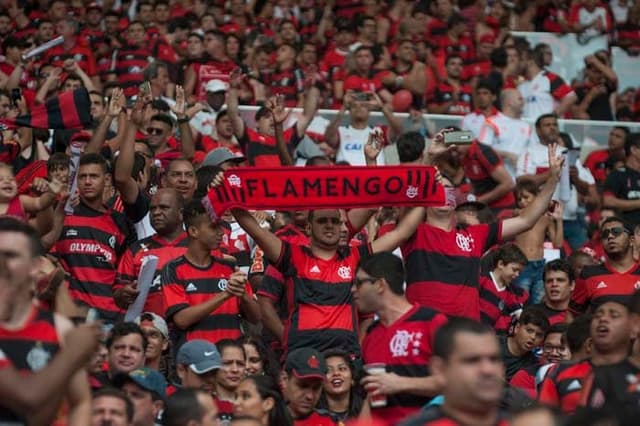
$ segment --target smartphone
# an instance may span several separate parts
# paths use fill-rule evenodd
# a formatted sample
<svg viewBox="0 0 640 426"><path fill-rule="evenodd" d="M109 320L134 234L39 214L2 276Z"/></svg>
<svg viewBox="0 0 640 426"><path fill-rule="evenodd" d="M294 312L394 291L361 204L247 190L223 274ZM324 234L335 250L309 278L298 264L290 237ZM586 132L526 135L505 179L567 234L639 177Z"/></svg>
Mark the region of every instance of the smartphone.
<svg viewBox="0 0 640 426"><path fill-rule="evenodd" d="M15 88L11 90L11 102L14 107L17 107L18 103L21 99L22 97L22 93L20 88Z"/></svg>
<svg viewBox="0 0 640 426"><path fill-rule="evenodd" d="M87 313L85 320L85 324L86 323L90 324L95 322L99 319L99 315L97 310L93 308L90 308Z"/></svg>
<svg viewBox="0 0 640 426"><path fill-rule="evenodd" d="M357 101L361 101L365 102L371 100L371 94L366 92L358 92L354 94L354 99Z"/></svg>
<svg viewBox="0 0 640 426"><path fill-rule="evenodd" d="M148 81L144 81L139 87L140 91L142 92L143 96L147 96L151 93L151 89L150 84Z"/></svg>
<svg viewBox="0 0 640 426"><path fill-rule="evenodd" d="M450 132L444 133L444 144L471 144L474 139L474 134L470 131L454 131Z"/></svg>

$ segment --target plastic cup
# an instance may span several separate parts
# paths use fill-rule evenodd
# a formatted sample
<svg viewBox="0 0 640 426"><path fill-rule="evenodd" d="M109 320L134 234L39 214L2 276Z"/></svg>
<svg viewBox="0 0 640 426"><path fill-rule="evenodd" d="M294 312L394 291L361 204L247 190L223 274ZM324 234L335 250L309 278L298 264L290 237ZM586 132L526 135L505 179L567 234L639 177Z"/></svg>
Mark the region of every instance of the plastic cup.
<svg viewBox="0 0 640 426"><path fill-rule="evenodd" d="M368 375L373 375L382 374L386 373L386 365L383 363L370 363L372 364L367 364L363 367L365 371ZM387 404L387 396L383 394L376 395L369 395L370 406L373 408L385 407Z"/></svg>

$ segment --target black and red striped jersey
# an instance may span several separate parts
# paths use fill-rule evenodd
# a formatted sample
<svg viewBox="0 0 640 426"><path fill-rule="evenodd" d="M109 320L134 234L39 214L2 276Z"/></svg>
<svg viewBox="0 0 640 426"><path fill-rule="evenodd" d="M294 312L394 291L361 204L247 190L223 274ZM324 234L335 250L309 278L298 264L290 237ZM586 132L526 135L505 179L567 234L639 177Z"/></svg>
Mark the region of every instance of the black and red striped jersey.
<svg viewBox="0 0 640 426"><path fill-rule="evenodd" d="M323 259L315 256L310 247L283 242L280 256L276 266L282 273L286 281L287 304L290 312L289 318L285 326L285 341L283 345L286 352L303 347L311 347L321 352L330 349L338 347L352 354L359 355L360 347L358 340L358 322L357 309L354 303L351 288L359 260L364 256L368 256L371 251L370 245L339 247L336 254L330 259Z"/></svg>
<svg viewBox="0 0 640 426"><path fill-rule="evenodd" d="M288 68L290 69L277 70L270 74L269 79L270 91L271 95L280 95L284 96L285 104L286 107L294 107L298 106L298 96L303 93L305 89L304 84L304 72L299 68Z"/></svg>
<svg viewBox="0 0 640 426"><path fill-rule="evenodd" d="M640 402L640 368L628 359L615 364L599 366L594 366L591 373L586 379L583 384L583 388L579 403L579 406L593 407L598 408L603 406L608 403L614 402L622 406L631 407L637 413Z"/></svg>
<svg viewBox="0 0 640 426"><path fill-rule="evenodd" d="M565 414L569 415L574 413L578 406L583 387L583 382L591 373L593 366L590 360L585 360L575 363L560 363L552 367L540 385L538 399L540 403L557 407Z"/></svg>
<svg viewBox="0 0 640 426"><path fill-rule="evenodd" d="M238 141L248 159L249 165L260 167L277 167L282 166L276 145L275 137L271 135L262 134L255 131L247 126L245 126L245 133ZM301 139L298 135L296 124L284 131L284 139L288 146L292 149L296 147Z"/></svg>
<svg viewBox="0 0 640 426"><path fill-rule="evenodd" d="M399 425L404 426L467 426L469 423L459 421L445 412L443 406L435 405L422 410L419 414L408 419ZM493 426L509 426L509 423L506 419L506 415L499 413Z"/></svg>
<svg viewBox="0 0 640 426"><path fill-rule="evenodd" d="M73 59L86 74L91 77L97 75L97 68L95 58L93 52L89 47L82 46L77 43L72 48L67 50L62 45L52 48L45 53L45 61L49 63L54 67L63 68L63 63L68 59Z"/></svg>
<svg viewBox="0 0 640 426"><path fill-rule="evenodd" d="M175 240L171 241L166 240L157 234L138 241L128 247L122 256L118 265L116 280L113 287L114 291L123 287L125 283L132 282L137 279L145 257L152 255L158 257L158 264L156 268L156 272L145 303L143 311L155 313L163 317L166 311L162 292L161 279L161 271L165 264L185 254L188 244L188 239L186 233L182 232Z"/></svg>
<svg viewBox="0 0 640 426"><path fill-rule="evenodd" d="M161 280L162 291L166 308L165 318L170 322L175 314L186 308L200 304L225 291L229 277L234 271L234 264L214 257L208 267L199 267L192 264L184 255L167 263L162 269ZM208 316L185 331L181 337L181 342L197 339L203 339L215 343L223 339L236 339L241 336L240 323L240 300L235 296L226 301ZM249 295L253 294L247 282L246 290Z"/></svg>
<svg viewBox="0 0 640 426"><path fill-rule="evenodd" d="M455 115L465 115L470 113L473 109L473 89L470 85L464 84L458 90L446 80L442 80L436 87L433 95L433 99L429 99L428 102L433 104L440 105L450 102L452 102L445 113ZM454 100L454 94L457 90L457 98L458 99Z"/></svg>
<svg viewBox="0 0 640 426"><path fill-rule="evenodd" d="M510 285L499 289L490 275L482 275L480 278L480 288L479 292L481 321L495 329L498 334L507 334L513 317L527 305L529 296L527 292L518 286Z"/></svg>
<svg viewBox="0 0 640 426"><path fill-rule="evenodd" d="M394 373L402 377L425 377L430 375L429 366L433 345L436 330L448 321L446 316L434 310L416 304L390 326L386 326L379 321L374 322L368 331L362 343L362 356L364 364L379 363L385 364L387 372ZM391 424L396 424L401 420L415 413L432 398L400 393L387 396L387 406L378 408L372 408L373 415Z"/></svg>
<svg viewBox="0 0 640 426"><path fill-rule="evenodd" d="M5 360L0 365L12 366L24 374L41 370L49 363L60 349L58 336L55 325L53 312L34 305L24 325L18 329L7 329L0 327L0 350L4 355ZM18 415L2 405L0 400L0 424L21 424Z"/></svg>
<svg viewBox="0 0 640 426"><path fill-rule="evenodd" d="M595 306L610 300L617 301L621 303L626 304L628 297L632 295L636 290L640 289L640 264L636 263L627 271L619 272L614 269L606 262L603 264L587 266L582 270L581 276L576 282L575 288L572 294L572 300L577 310L583 311L590 306Z"/></svg>
<svg viewBox="0 0 640 426"><path fill-rule="evenodd" d="M81 202L75 209L73 214L65 217L62 231L59 239L55 246L55 251L60 260L63 267L70 276L69 281L69 291L72 298L77 301L96 309L103 320L110 322L114 322L121 318L122 311L116 305L113 299L113 286L119 259L129 244L136 240L135 232L130 230L130 226L124 214L110 210L102 211L95 211Z"/></svg>
<svg viewBox="0 0 640 426"><path fill-rule="evenodd" d="M473 190L474 195L480 196L489 192L495 188L498 183L491 175L498 167L503 166L503 161L491 146L474 141L468 149L462 160L462 164L465 172L465 176L470 180ZM512 191L510 191L499 199L492 202L488 207L502 209L515 207L515 197Z"/></svg>
<svg viewBox="0 0 640 426"><path fill-rule="evenodd" d="M11 165L21 152L20 146L16 143L9 141L5 141L0 138L0 162Z"/></svg>
<svg viewBox="0 0 640 426"><path fill-rule="evenodd" d="M115 73L117 74L120 87L124 90L125 95L129 96L133 96L137 94L139 90L139 86L144 80L142 72L153 60L160 60L165 62L171 64L175 61L175 53L169 44L160 39L152 41L150 46L143 47L132 45L125 46L118 50L115 63Z"/></svg>
<svg viewBox="0 0 640 426"><path fill-rule="evenodd" d="M567 322L567 315L570 309L562 310L557 310L549 307L543 302L535 305L537 307L543 312L549 321L550 325L554 325L558 323L563 323Z"/></svg>
<svg viewBox="0 0 640 426"><path fill-rule="evenodd" d="M457 226L447 231L425 223L421 224L413 235L402 247L403 258L406 264L407 278L406 297L412 303L417 303L451 316L462 316L480 321L479 281L481 256L500 239L502 222L470 226Z"/></svg>
<svg viewBox="0 0 640 426"><path fill-rule="evenodd" d="M310 243L309 236L299 227L294 224L289 224L274 232L277 237L284 241L286 241L300 245L309 245ZM253 253L251 266L249 272L249 276L257 274L265 274L269 264L268 260L264 257L264 252L257 244ZM280 273L280 281L283 282L283 280ZM279 272L276 268L276 272L279 273Z"/></svg>

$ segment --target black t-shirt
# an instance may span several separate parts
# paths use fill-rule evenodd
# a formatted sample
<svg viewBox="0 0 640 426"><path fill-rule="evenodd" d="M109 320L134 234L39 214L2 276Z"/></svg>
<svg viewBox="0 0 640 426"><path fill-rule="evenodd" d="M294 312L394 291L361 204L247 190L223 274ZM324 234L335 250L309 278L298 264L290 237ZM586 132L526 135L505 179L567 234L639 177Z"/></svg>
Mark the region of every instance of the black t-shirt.
<svg viewBox="0 0 640 426"><path fill-rule="evenodd" d="M126 215L133 224L137 223L143 219L149 212L150 201L150 197L143 191L139 191L136 199L133 204L129 204L123 201L124 211Z"/></svg>
<svg viewBox="0 0 640 426"><path fill-rule="evenodd" d="M636 200L640 199L640 172L627 167L623 167L613 171L608 175L604 185L603 191L605 195L609 194L623 200ZM632 210L620 212L622 218L634 225L640 224L640 209Z"/></svg>
<svg viewBox="0 0 640 426"><path fill-rule="evenodd" d="M622 362L610 365L594 367L591 386L586 390L588 397L586 401L586 406L597 407L601 407L607 403L614 402L618 404L633 408L640 416L640 369L626 359Z"/></svg>
<svg viewBox="0 0 640 426"><path fill-rule="evenodd" d="M511 353L508 348L507 342L508 336L499 336L502 357L506 372L506 381L509 382L515 373L521 369L525 369L538 364L538 359L532 351L522 356L516 356Z"/></svg>
<svg viewBox="0 0 640 426"><path fill-rule="evenodd" d="M610 121L614 120L613 112L609 100L611 93L615 93L616 90L615 85L605 84L606 89L606 93L600 94L594 98L587 108L587 112L591 120L597 120ZM591 89L591 87L582 85L574 89L578 99L577 103L580 104Z"/></svg>

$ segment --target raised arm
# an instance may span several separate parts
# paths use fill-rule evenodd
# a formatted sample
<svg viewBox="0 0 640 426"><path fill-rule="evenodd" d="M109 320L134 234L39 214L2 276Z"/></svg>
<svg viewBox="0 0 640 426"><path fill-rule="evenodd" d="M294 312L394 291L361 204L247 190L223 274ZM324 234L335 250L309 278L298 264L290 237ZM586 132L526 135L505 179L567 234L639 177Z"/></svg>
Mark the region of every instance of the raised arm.
<svg viewBox="0 0 640 426"><path fill-rule="evenodd" d="M102 147L105 142L107 133L112 122L121 112L124 105L125 96L122 89L116 87L112 92L111 98L107 107L107 110L103 118L94 132L85 150L85 153L99 153ZM118 129L118 133L122 133L123 129Z"/></svg>
<svg viewBox="0 0 640 426"><path fill-rule="evenodd" d="M298 120L296 124L296 128L297 134L300 138L304 136L307 129L311 123L314 118L318 108L318 102L320 93L317 87L311 86L308 91L307 95L305 97L305 102L302 116Z"/></svg>
<svg viewBox="0 0 640 426"><path fill-rule="evenodd" d="M372 250L374 253L386 251L393 251L411 237L415 232L418 226L424 221L425 211L425 207L415 207L408 212L401 220L396 228L377 239L372 242Z"/></svg>
<svg viewBox="0 0 640 426"><path fill-rule="evenodd" d="M350 103L352 102L352 98L351 94L345 94L341 107L339 111L331 121L325 130L325 142L332 148L337 149L340 144L340 139L338 129L341 123L346 111L349 107Z"/></svg>
<svg viewBox="0 0 640 426"><path fill-rule="evenodd" d="M186 103L185 92L182 86L176 86L176 102L172 108L172 111L176 114L181 141L181 148L183 156L187 159L192 160L195 154L195 145L190 125L189 124L190 118L186 113Z"/></svg>
<svg viewBox="0 0 640 426"><path fill-rule="evenodd" d="M243 81L244 77L241 70L239 68L231 71L229 83L230 85L227 101L228 112L235 135L239 140L244 135L245 129L245 124L239 113L239 91Z"/></svg>
<svg viewBox="0 0 640 426"><path fill-rule="evenodd" d="M551 143L548 147L549 165L549 177L532 203L523 210L521 212L519 216L508 219L503 222L501 239L505 240L509 239L533 227L538 220L547 210L550 202L559 180L564 157L560 155L556 155L557 145Z"/></svg>
<svg viewBox="0 0 640 426"><path fill-rule="evenodd" d="M130 118L125 127L125 133L116 162L114 177L114 182L124 202L130 205L134 204L139 194L140 189L135 179L131 176L134 165L135 149L135 140L136 134L143 121L143 110L147 100L143 96L139 93Z"/></svg>
<svg viewBox="0 0 640 426"><path fill-rule="evenodd" d="M369 134L367 142L364 147L364 151L366 163L367 166L377 166L377 158L382 149L383 136L377 132L373 132ZM351 227L352 232L358 232L367 224L372 216L376 213L377 209L365 208L356 208L347 211L347 219Z"/></svg>
<svg viewBox="0 0 640 426"><path fill-rule="evenodd" d="M269 98L265 104L272 114L274 122L276 145L281 163L284 166L293 166L294 162L291 156L286 142L284 136L283 124L287 119L291 111L285 108L284 101L284 96L279 95Z"/></svg>
<svg viewBox="0 0 640 426"><path fill-rule="evenodd" d="M261 227L255 218L246 210L238 208L231 209L231 211L237 222L255 241L262 249L266 258L274 264L277 264L280 259L281 251L282 253L283 244L281 240L267 229Z"/></svg>

